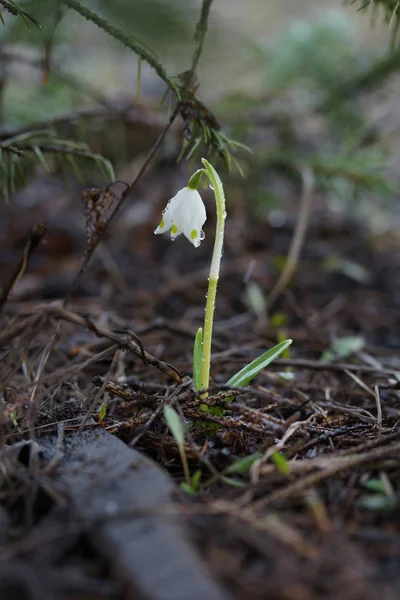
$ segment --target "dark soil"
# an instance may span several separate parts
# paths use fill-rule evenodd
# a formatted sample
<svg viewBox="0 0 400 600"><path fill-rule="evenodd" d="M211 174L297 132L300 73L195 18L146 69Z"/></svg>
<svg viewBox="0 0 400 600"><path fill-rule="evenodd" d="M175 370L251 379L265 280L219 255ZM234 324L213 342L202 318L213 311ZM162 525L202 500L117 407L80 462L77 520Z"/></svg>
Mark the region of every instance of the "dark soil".
<svg viewBox="0 0 400 600"><path fill-rule="evenodd" d="M139 585L130 587L98 539L87 534L99 525L99 513L77 516L78 488L60 486L71 466L60 458L65 455L63 443L81 430L102 429L154 460L176 481L176 494L167 507L155 486L151 510L166 515L168 506L186 528L215 580L234 598L259 600L396 599L400 593L400 434L400 284L398 247L387 240L384 249L373 243L359 223L334 219L322 210L314 214L296 278L272 308L270 319L252 314L245 301L249 275L266 295L278 278L277 260L286 254L293 230L291 223L275 230L243 208L244 198L230 206L216 314L213 350L211 404L227 397L223 383L241 367L277 342L277 334L294 339L289 356L278 360L236 395L223 416L208 417L219 426L214 436L208 433L190 382L193 338L203 318L208 266L213 242L211 217L206 225L206 239L198 250L180 238L174 243L152 234L165 201L186 183L186 174L167 162L156 165L124 208L79 284L68 307L61 304L79 267L84 247L84 221L78 191L73 201L57 178L41 177L11 206L3 209L0 263L5 283L22 257L29 231L37 221L47 221L48 230L4 308L0 335L3 451L0 496L0 572L6 573L2 598L147 598ZM201 468L201 492L191 497L177 487L184 480L178 450L162 419L163 403L171 403L192 423L186 449L192 473ZM319 359L336 338L361 335L366 346L349 356L324 363ZM260 458L249 471L232 475L230 484L219 474L237 459L258 451ZM364 267L362 281L345 274L345 269L327 270L326 259L335 255ZM60 451L47 459L40 447L44 434ZM102 486L93 478L93 494L101 501ZM162 568L154 561L142 567L156 573ZM18 445L26 439L38 442L36 460L33 445ZM109 476L106 458L97 476ZM101 403L107 403L107 414L99 419ZM278 450L288 461L275 464ZM140 482L132 494L140 498ZM241 190L231 190L236 200Z"/></svg>

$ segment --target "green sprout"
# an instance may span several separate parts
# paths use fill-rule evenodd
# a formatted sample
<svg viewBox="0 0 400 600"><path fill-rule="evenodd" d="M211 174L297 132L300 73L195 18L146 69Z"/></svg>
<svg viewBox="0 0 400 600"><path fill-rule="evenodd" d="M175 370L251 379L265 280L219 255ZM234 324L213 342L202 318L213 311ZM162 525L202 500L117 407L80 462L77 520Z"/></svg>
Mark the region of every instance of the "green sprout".
<svg viewBox="0 0 400 600"><path fill-rule="evenodd" d="M160 223L154 233L159 234L169 231L172 241L182 233L195 247L199 246L204 236L202 228L206 220L206 213L204 205L198 190L203 176L207 178L214 195L217 218L214 245L208 280L208 287L203 328L199 328L195 338L193 353L193 379L195 391L201 391L200 398L207 399L210 380L212 337L217 288L218 284L223 247L226 215L226 201L223 187L220 177L214 168L204 157L202 161L204 168L197 170L190 179L187 186L178 192L168 203L165 209ZM288 339L282 341L274 347L261 355L243 368L228 380L227 385L238 387L245 386L283 352L288 348L292 341ZM200 407L204 412L208 411L207 406L201 403Z"/></svg>

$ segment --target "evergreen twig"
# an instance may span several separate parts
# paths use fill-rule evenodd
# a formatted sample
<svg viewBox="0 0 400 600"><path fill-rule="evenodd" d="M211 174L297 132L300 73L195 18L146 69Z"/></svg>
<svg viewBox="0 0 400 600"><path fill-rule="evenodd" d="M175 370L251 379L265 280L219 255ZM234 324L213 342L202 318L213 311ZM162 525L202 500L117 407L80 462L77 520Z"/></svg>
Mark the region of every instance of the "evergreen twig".
<svg viewBox="0 0 400 600"><path fill-rule="evenodd" d="M161 79L165 81L169 87L179 99L179 91L177 86L168 76L164 68L151 51L146 48L136 39L126 34L122 31L114 26L110 25L107 21L83 5L77 0L61 0L65 5L79 13L83 17L92 22L111 36L118 40L124 45L132 50L140 57L144 60L154 69Z"/></svg>
<svg viewBox="0 0 400 600"><path fill-rule="evenodd" d="M0 5L4 7L5 10L12 14L16 16L19 16L19 12L17 7L11 4L6 0L0 0Z"/></svg>
<svg viewBox="0 0 400 600"><path fill-rule="evenodd" d="M12 0L0 0L0 5L4 7L4 9L15 16L20 16L25 22L28 27L32 24L36 26L38 29L42 29L40 23L33 17L22 9ZM0 12L0 20L4 23L3 17Z"/></svg>
<svg viewBox="0 0 400 600"><path fill-rule="evenodd" d="M195 50L193 54L191 66L185 77L185 84L189 85L192 79L195 74L202 51L205 37L207 31L209 14L213 0L203 0L202 4L202 8L199 21L196 27L195 38L197 45Z"/></svg>
<svg viewBox="0 0 400 600"><path fill-rule="evenodd" d="M179 113L181 109L180 102L178 102L166 125L153 146L141 167L139 171L130 184L123 192L114 209L101 232L85 256L78 272L64 300L63 307L67 306L74 292L77 282L86 270L100 242L104 237L109 229L110 225L117 215L126 199L131 193L136 186L147 169ZM207 29L207 24L212 0L203 0L202 8L199 22L196 28L195 39L197 43L191 64L191 70L193 74L202 53L204 39ZM63 2L76 4L75 0L62 0ZM188 79L187 85L190 85L190 79ZM145 56L139 55L146 60ZM180 97L178 92L176 97Z"/></svg>

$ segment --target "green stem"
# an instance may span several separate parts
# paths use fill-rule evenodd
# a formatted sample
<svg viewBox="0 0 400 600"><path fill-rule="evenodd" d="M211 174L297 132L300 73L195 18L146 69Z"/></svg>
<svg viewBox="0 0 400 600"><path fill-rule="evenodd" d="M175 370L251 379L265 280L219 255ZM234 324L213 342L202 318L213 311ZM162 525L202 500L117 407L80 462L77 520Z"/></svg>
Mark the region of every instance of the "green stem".
<svg viewBox="0 0 400 600"><path fill-rule="evenodd" d="M180 95L177 86L168 76L165 70L156 58L153 53L146 48L137 40L132 37L127 35L119 29L111 25L104 19L99 16L83 5L77 0L61 0L65 5L79 13L83 17L92 22L105 31L110 35L132 50L152 67L157 73L161 79L165 81L168 85L175 93L179 100Z"/></svg>
<svg viewBox="0 0 400 600"><path fill-rule="evenodd" d="M215 240L209 276L209 280L203 332L202 360L200 378L200 389L206 390L209 386L211 355L212 332L214 315L216 294L219 277L221 259L222 255L226 214L225 205L225 197L222 183L217 173L210 163L204 159L202 159L206 174L213 189L216 205L217 218ZM204 398L208 397L208 392L204 392L202 396Z"/></svg>

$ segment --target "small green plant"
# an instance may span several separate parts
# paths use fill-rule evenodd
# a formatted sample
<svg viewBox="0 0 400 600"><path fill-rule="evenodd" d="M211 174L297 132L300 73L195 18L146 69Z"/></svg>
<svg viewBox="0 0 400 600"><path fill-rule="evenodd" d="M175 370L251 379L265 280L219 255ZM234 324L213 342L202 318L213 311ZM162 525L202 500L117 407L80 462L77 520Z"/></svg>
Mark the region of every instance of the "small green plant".
<svg viewBox="0 0 400 600"><path fill-rule="evenodd" d="M276 451L272 454L271 458L273 462L277 468L281 473L285 475L289 475L290 473L290 468L288 462L286 458L281 452L277 451Z"/></svg>
<svg viewBox="0 0 400 600"><path fill-rule="evenodd" d="M178 446L184 473L186 486L185 489L187 491L192 488L192 483L185 450L185 431L184 426L179 415L174 408L168 405L165 405L163 410L164 416L171 433L175 439Z"/></svg>
<svg viewBox="0 0 400 600"><path fill-rule="evenodd" d="M397 503L396 498L391 485L387 477L384 473L381 473L379 478L371 478L363 482L362 486L372 493L362 495L358 502L359 506L365 509L375 511L386 511L391 509L396 506Z"/></svg>
<svg viewBox="0 0 400 600"><path fill-rule="evenodd" d="M341 337L334 341L329 349L325 350L320 358L321 362L329 363L335 360L342 360L347 358L353 354L362 350L365 345L365 339L361 336L351 336L347 337Z"/></svg>
<svg viewBox="0 0 400 600"><path fill-rule="evenodd" d="M163 213L162 220L154 233L159 234L170 231L172 241L182 233L195 247L199 246L204 236L202 228L206 220L206 211L198 190L202 177L206 177L214 194L217 215L215 239L208 281L208 287L203 328L199 329L195 338L193 354L193 375L194 387L196 391L202 391L200 398L207 399L210 376L212 335L217 290L223 246L226 215L226 204L224 190L220 177L214 168L204 157L202 161L204 168L197 170L189 181L188 186L179 191L168 203ZM229 379L227 385L234 387L242 387L246 385L284 351L293 341L289 339L283 341L254 360ZM201 405L201 409L205 412L209 410L206 405Z"/></svg>
<svg viewBox="0 0 400 600"><path fill-rule="evenodd" d="M104 419L107 413L107 404L104 402L103 402L100 407L98 414L99 420L102 422Z"/></svg>

